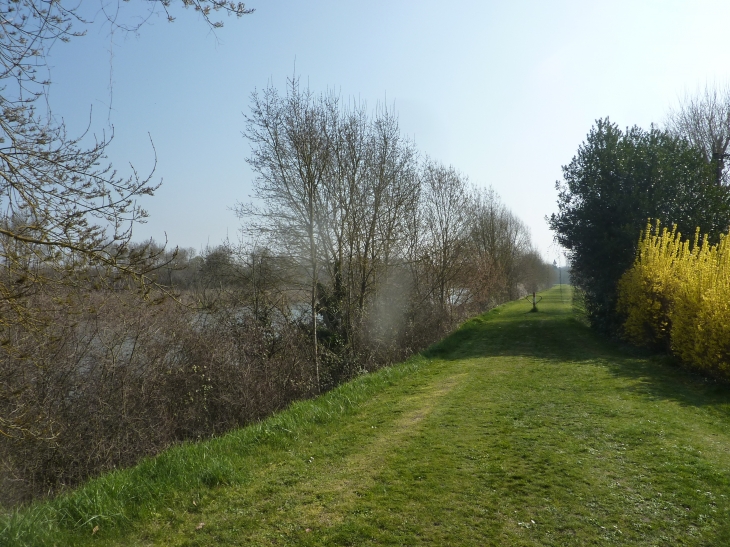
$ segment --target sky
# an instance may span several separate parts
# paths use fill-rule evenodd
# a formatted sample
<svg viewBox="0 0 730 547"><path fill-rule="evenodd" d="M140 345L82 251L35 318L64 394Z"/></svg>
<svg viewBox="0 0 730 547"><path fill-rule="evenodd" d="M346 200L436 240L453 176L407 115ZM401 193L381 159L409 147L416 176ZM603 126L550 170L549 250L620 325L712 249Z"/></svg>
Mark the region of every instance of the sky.
<svg viewBox="0 0 730 547"><path fill-rule="evenodd" d="M236 238L240 224L232 209L236 203L250 201L254 176L246 161L252 149L242 135L252 92L271 84L282 90L294 74L315 93L334 90L344 99L357 98L373 108L380 102L396 108L402 133L414 139L420 154L460 170L476 187L493 187L503 201L530 229L535 246L550 263L560 253L544 218L557 210L555 183L597 119L607 117L622 127L660 125L682 98L709 85L730 83L726 26L730 16L730 2L707 0L520 1L342 0L250 0L246 6L257 11L239 19L218 14L225 27L213 31L194 10L182 8L181 0L173 0L169 12L177 18L170 24L159 7L150 15L147 1L83 0L82 11L88 21L85 36L54 45L50 58L52 85L48 102L55 117L64 119L72 136L88 129L90 135L115 134L107 155L119 173L149 173L153 166L160 190L140 202L150 215L146 224L135 227L135 240L153 239L200 250ZM129 25L147 19L137 32L112 31L104 16L119 9L118 21Z"/></svg>

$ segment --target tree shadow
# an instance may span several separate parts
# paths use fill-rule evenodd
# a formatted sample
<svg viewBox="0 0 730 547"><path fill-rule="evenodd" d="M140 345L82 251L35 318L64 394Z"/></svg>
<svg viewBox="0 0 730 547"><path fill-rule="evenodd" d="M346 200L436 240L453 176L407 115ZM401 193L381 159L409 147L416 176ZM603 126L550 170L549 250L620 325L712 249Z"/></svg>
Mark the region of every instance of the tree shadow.
<svg viewBox="0 0 730 547"><path fill-rule="evenodd" d="M559 365L582 363L603 367L614 376L631 380L628 390L650 398L674 400L681 405L710 408L724 416L730 416L730 384L683 368L677 360L667 355L629 346L619 341L605 337L592 330L579 320L568 305L562 304L557 296L551 291L546 294L539 313L530 313L531 304L527 303L523 306L514 303L498 308L466 322L460 329L423 352L425 357L449 361L490 357L522 357Z"/></svg>

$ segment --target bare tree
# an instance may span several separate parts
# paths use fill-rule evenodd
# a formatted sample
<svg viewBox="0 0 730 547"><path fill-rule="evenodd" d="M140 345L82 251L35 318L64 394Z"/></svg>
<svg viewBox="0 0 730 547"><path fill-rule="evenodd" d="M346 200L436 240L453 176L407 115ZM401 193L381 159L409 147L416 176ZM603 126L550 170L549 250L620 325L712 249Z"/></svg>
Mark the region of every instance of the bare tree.
<svg viewBox="0 0 730 547"><path fill-rule="evenodd" d="M311 92L300 88L298 78L289 79L286 93L283 97L270 85L260 95L257 91L252 94L251 114L247 116L245 134L252 146L252 154L248 161L258 176L255 182L256 197L263 203L261 208L239 203L237 210L240 217L252 216L263 221L255 224L254 229L272 236L272 243L282 247L298 258L309 279L310 314L317 380L319 385L318 316L318 287L320 275L323 234L324 185L331 168L332 152L330 129L332 108L327 106L327 101L336 101L334 97L317 97Z"/></svg>
<svg viewBox="0 0 730 547"><path fill-rule="evenodd" d="M438 304L440 314L444 319L451 310L452 291L460 287L467 263L465 251L472 197L466 178L452 167L448 167L426 160L421 175L423 217L423 251L431 278L431 289Z"/></svg>
<svg viewBox="0 0 730 547"><path fill-rule="evenodd" d="M152 194L158 186L152 182L152 173L141 178L135 171L130 177L122 177L109 165L104 165L104 151L112 138L103 136L88 147L89 135L69 136L63 123L57 121L50 111L39 108L39 99L46 93L51 83L47 76L46 57L54 44L81 37L91 22L83 19L79 2L37 0L17 0L0 7L0 189L0 202L4 208L0 218L0 234L35 250L47 263L50 256L64 255L131 271L128 265L118 261L131 237L131 226L145 217L147 213L135 202L138 197ZM182 2L183 7L193 6L212 27L218 27L223 23L211 19L213 12L220 10L239 16L253 12L243 4L218 0L192 0ZM150 11L163 10L172 21L170 0L146 0ZM110 25L127 30L137 30L142 23L132 27L122 24L117 11L107 15ZM5 259L6 267L14 261Z"/></svg>
<svg viewBox="0 0 730 547"><path fill-rule="evenodd" d="M83 18L80 2L37 0L17 0L0 5L0 177L0 233L5 244L0 250L0 260L12 282L23 276L17 269L22 261L15 258L20 247L40 265L35 271L70 272L69 264L101 265L119 272L139 273L133 264L142 254L130 253L128 247L134 223L145 219L146 213L135 201L141 196L153 194L159 185L152 182L152 173L140 177L135 171L128 177L120 176L105 160L104 153L112 137L102 135L89 146L90 135L69 136L64 125L40 101L51 85L48 75L46 59L54 44L80 38L92 22ZM242 3L217 0L186 0L180 3L185 7L192 6L214 29L223 23L211 19L213 12L220 11L239 16L253 12ZM134 26L123 24L119 10L110 13L101 7L112 27L130 31L139 29L146 19ZM160 9L172 20L170 0L145 0L150 14ZM16 292L6 285L0 288L5 304L13 301Z"/></svg>
<svg viewBox="0 0 730 547"><path fill-rule="evenodd" d="M407 219L417 207L420 193L420 183L418 179L417 154L414 144L401 135L395 111L382 107L377 110L372 126L371 150L368 182L362 193L366 198L366 202L361 204L360 209L363 215L363 244L359 252L361 268L360 294L364 296L371 278L375 282L376 274L373 268L380 264L385 274L393 258L402 254L402 244L407 228ZM362 307L363 296L360 296L360 307Z"/></svg>
<svg viewBox="0 0 730 547"><path fill-rule="evenodd" d="M300 278L299 291L308 293L308 317L318 386L334 385L374 355L384 359L403 332L406 347L423 347L468 314L518 296L537 277L530 272L537 271L527 227L500 203L494 192L476 196L466 177L453 168L428 160L419 166L418 153L413 143L402 136L394 110L379 106L370 114L363 103L352 103L343 109L340 98L332 94L316 95L300 87L297 79L290 79L283 95L271 86L253 94L244 134L253 147L249 162L257 175L254 185L258 205L238 203L236 211L246 224L245 233L267 236L266 246L281 257L288 257L296 266L296 273L287 279Z"/></svg>
<svg viewBox="0 0 730 547"><path fill-rule="evenodd" d="M364 104L353 103L340 112L338 103L332 102L330 115L332 142L332 161L323 192L325 208L321 224L325 246L324 260L327 267L330 284L329 305L326 315L331 323L338 322L345 344L350 345L353 340L354 309L352 305L354 292L353 281L359 237L359 225L360 205L369 159L369 138L370 120ZM334 328L338 325L330 324L328 328Z"/></svg>
<svg viewBox="0 0 730 547"><path fill-rule="evenodd" d="M524 257L533 252L529 231L522 221L513 214L500 200L491 188L477 194L470 224L469 243L472 250L472 258L475 262L476 279L479 279L478 286L474 287L475 292L486 302L490 301L494 303L519 297L519 286L524 284L526 272Z"/></svg>
<svg viewBox="0 0 730 547"><path fill-rule="evenodd" d="M728 150L730 143L730 86L712 86L706 85L704 91L691 95L687 95L681 100L677 109L670 111L667 121L668 128L673 132L688 139L694 146L701 150L708 162L712 162L716 170L716 181L717 185L729 183L727 166Z"/></svg>
<svg viewBox="0 0 730 547"><path fill-rule="evenodd" d="M536 292L550 286L558 281L557 276L558 272L556 267L544 261L538 252L534 250L529 250L520 257L518 267L519 274L521 282L528 293Z"/></svg>
<svg viewBox="0 0 730 547"><path fill-rule="evenodd" d="M470 223L469 244L474 264L474 275L476 294L479 301L486 307L499 301L507 290L507 281L503 265L504 257L504 235L507 229L508 219L508 212L493 189L490 189L476 193L474 207Z"/></svg>
<svg viewBox="0 0 730 547"><path fill-rule="evenodd" d="M333 115L332 119L337 121L338 129L334 132L332 169L327 181L328 206L326 212L327 240L329 253L324 262L330 267L331 299L342 317L342 329L346 344L355 344L354 329L363 327L378 288L387 279L393 260L402 260L402 251L407 234L406 220L417 207L419 191L415 147L400 134L397 117L392 109L377 107L372 117L368 116L363 105L356 105Z"/></svg>

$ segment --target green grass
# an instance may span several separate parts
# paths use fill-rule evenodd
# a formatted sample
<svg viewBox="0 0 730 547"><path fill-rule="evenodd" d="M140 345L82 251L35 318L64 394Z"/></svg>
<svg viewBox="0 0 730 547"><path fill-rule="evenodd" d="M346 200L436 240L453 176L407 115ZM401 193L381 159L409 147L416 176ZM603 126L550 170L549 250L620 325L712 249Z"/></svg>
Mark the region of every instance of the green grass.
<svg viewBox="0 0 730 547"><path fill-rule="evenodd" d="M568 289L547 291L535 314L527 301L511 303L466 323L460 330L415 359L358 379L314 401L302 402L260 424L205 443L177 447L132 469L107 475L66 496L27 508L0 522L0 545L517 545L730 545L730 393L727 388L680 370L667 360L622 348L593 334L573 316Z"/></svg>

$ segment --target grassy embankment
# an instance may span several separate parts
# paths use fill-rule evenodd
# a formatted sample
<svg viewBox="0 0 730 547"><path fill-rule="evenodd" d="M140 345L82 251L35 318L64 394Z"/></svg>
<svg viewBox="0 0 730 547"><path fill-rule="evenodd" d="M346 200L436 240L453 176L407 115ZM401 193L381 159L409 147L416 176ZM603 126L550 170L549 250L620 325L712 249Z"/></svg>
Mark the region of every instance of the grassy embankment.
<svg viewBox="0 0 730 547"><path fill-rule="evenodd" d="M568 289L547 291L538 313L526 313L531 306L525 301L507 304L471 321L421 357L357 380L314 401L302 402L261 424L209 442L176 448L131 470L108 475L67 496L26 510L0 524L0 543L62 545L503 545L730 545L730 391L651 358L622 349L592 334L572 316Z"/></svg>

